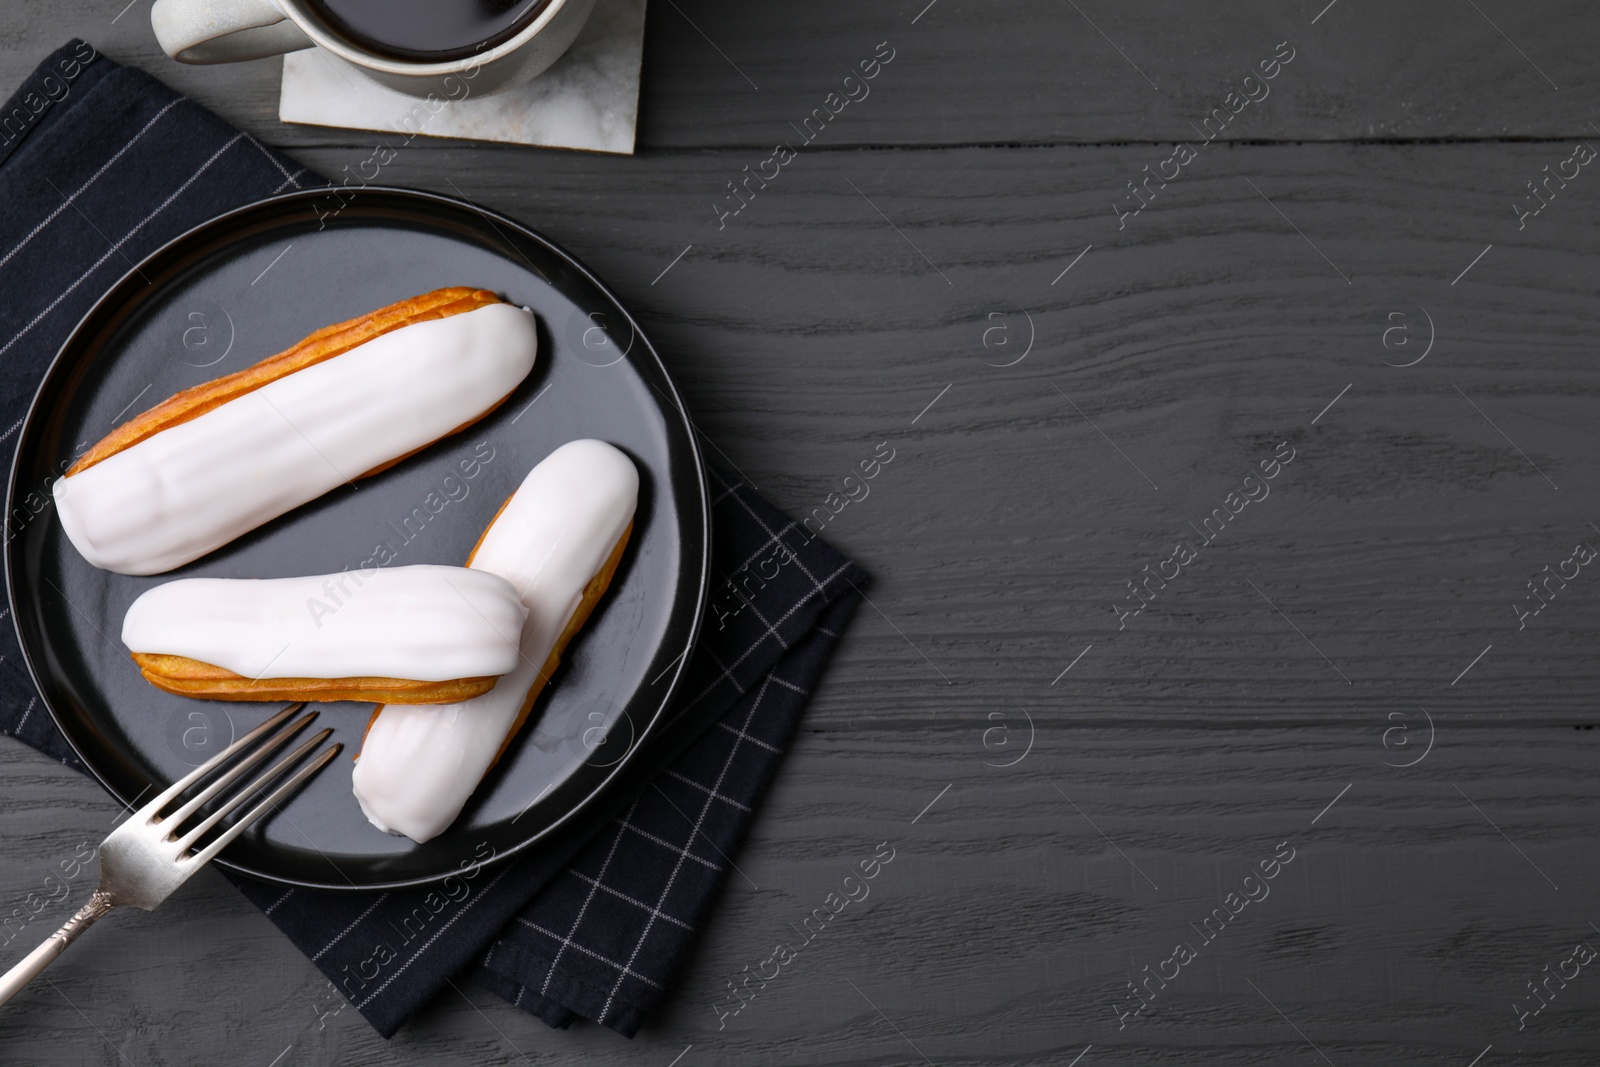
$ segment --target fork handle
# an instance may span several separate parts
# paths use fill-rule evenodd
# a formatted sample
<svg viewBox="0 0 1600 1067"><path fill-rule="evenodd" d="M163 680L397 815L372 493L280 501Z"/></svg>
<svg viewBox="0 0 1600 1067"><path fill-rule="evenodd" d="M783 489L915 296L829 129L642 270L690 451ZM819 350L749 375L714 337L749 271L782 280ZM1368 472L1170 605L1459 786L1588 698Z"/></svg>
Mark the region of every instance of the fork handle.
<svg viewBox="0 0 1600 1067"><path fill-rule="evenodd" d="M0 978L0 1004L6 1003L49 964L62 954L68 946L90 925L103 916L115 906L110 895L105 890L97 888L82 908L37 948Z"/></svg>

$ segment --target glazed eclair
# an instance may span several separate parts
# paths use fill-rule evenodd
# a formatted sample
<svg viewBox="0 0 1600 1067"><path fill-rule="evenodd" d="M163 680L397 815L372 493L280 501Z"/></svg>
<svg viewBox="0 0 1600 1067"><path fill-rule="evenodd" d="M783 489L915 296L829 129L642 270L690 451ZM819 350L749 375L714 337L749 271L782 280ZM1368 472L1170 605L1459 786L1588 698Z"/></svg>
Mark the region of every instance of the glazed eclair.
<svg viewBox="0 0 1600 1067"><path fill-rule="evenodd" d="M288 350L226 377L183 391L119 427L84 454L52 488L63 529L82 556L97 567L129 575L156 574L186 564L338 486L384 469L475 422L499 405L532 370L538 349L534 316L486 291L460 287L433 291L316 332Z"/></svg>
<svg viewBox="0 0 1600 1067"><path fill-rule="evenodd" d="M504 753L560 661L566 645L585 622L614 576L631 531L640 480L633 462L617 448L597 440L577 440L562 446L533 468L488 527L468 561L468 567L501 575L513 585L528 613L521 633L519 662L484 695L446 706L380 706L374 711L354 773L354 793L370 821L380 829L425 843L451 825L488 770Z"/></svg>
<svg viewBox="0 0 1600 1067"><path fill-rule="evenodd" d="M483 694L519 662L518 641L528 613L510 582L488 571L446 566L417 565L278 579L182 579L151 588L134 601L125 616L121 638L146 679L162 690L190 697L242 701L293 700L379 700L392 703L451 703Z"/></svg>

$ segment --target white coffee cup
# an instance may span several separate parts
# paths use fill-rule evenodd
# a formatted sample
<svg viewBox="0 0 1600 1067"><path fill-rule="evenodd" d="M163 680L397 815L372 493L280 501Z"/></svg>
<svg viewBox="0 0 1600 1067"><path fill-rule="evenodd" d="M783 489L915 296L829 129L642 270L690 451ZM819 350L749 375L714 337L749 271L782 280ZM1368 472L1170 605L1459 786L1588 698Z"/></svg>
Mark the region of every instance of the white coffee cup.
<svg viewBox="0 0 1600 1067"><path fill-rule="evenodd" d="M150 19L161 48L177 61L198 64L216 64L261 58L315 46L321 48L380 85L417 97L449 92L448 79L460 75L472 78L472 95L487 95L519 85L542 73L568 49L591 14L596 0L549 0L533 21L507 40L470 57L444 62L414 61L389 57L367 50L338 33L305 0L155 0Z"/></svg>

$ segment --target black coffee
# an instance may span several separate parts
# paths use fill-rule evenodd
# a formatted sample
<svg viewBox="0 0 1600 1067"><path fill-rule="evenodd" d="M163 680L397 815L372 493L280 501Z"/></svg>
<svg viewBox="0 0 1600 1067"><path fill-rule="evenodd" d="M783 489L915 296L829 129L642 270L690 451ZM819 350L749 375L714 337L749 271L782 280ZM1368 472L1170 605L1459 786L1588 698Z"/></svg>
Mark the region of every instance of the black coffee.
<svg viewBox="0 0 1600 1067"><path fill-rule="evenodd" d="M464 58L498 45L516 34L535 18L549 0L310 0L310 4L335 31L366 51L396 58L437 62Z"/></svg>

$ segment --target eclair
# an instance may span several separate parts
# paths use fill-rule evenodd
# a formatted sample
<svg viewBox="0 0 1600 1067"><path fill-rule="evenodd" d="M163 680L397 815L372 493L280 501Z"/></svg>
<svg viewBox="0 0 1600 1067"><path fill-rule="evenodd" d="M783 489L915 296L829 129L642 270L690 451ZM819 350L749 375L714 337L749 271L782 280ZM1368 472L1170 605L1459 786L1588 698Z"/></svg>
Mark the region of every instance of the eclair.
<svg viewBox="0 0 1600 1067"><path fill-rule="evenodd" d="M231 375L187 389L122 425L86 452L52 488L65 535L90 564L125 575L159 574L192 561L344 483L380 472L438 440L465 428L497 407L532 370L538 348L534 316L484 290L461 287L437 290L318 331L287 350Z"/></svg>
<svg viewBox="0 0 1600 1067"><path fill-rule="evenodd" d="M485 694L448 706L381 705L374 710L354 773L353 790L367 818L379 829L425 843L448 827L523 724L573 636L582 627L612 580L631 532L640 479L632 461L617 448L597 440L577 440L562 446L533 468L487 528L468 560L468 567L501 575L513 585L528 613L520 635L519 662Z"/></svg>
<svg viewBox="0 0 1600 1067"><path fill-rule="evenodd" d="M190 697L235 701L346 700L447 704L480 696L520 662L518 643L528 613L512 583L489 571L447 566L417 565L278 579L182 579L151 588L134 601L125 616L121 638L146 679L162 690Z"/></svg>

